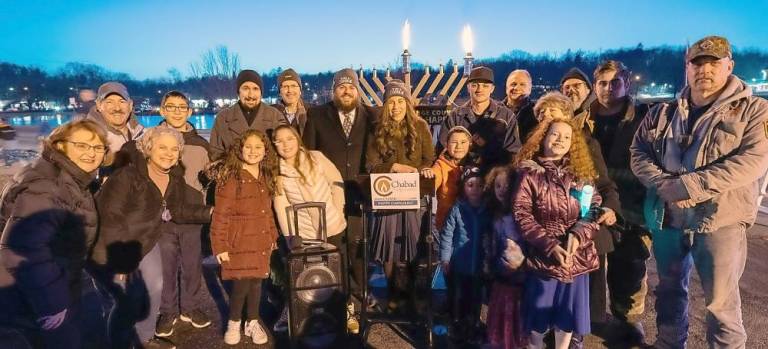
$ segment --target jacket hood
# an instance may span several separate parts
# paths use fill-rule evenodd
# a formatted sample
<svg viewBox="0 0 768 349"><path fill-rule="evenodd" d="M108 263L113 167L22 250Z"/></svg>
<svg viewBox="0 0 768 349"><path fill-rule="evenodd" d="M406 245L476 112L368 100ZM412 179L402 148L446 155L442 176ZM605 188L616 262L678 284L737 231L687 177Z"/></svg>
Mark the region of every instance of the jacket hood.
<svg viewBox="0 0 768 349"><path fill-rule="evenodd" d="M742 80L734 75L728 77L726 84L718 97L712 105L711 109L713 110L723 105L729 104L748 97L752 96L752 89ZM681 95L680 105L688 105L687 101L690 97L690 86L686 86L681 92L680 97Z"/></svg>

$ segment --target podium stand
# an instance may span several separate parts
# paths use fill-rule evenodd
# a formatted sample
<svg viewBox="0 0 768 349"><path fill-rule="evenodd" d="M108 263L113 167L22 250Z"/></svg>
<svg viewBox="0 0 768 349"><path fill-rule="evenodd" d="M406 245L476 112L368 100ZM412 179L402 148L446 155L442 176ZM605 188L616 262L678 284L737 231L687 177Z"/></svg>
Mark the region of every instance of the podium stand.
<svg viewBox="0 0 768 349"><path fill-rule="evenodd" d="M426 266L425 270L427 283L426 306L425 316L420 317L414 322L412 317L394 316L381 311L369 312L367 302L370 292L368 267L371 263L369 245L369 218L377 211L372 209L370 202L370 176L361 174L358 178L358 183L366 198L366 202L360 204L360 208L363 213L362 225L363 231L361 243L364 263L364 281L362 287L363 306L361 306L360 319L363 343L367 343L370 328L375 324L410 325L422 326L426 332L427 347L433 348L433 336L432 331L434 320L432 301L431 279L435 271L435 265L433 253L434 247L432 207L434 199L434 179L420 178L420 196L421 208L426 208L427 230L422 230L421 234L426 234L424 240L426 244ZM420 269L417 264L417 274ZM394 282L394 280L387 280L387 282Z"/></svg>

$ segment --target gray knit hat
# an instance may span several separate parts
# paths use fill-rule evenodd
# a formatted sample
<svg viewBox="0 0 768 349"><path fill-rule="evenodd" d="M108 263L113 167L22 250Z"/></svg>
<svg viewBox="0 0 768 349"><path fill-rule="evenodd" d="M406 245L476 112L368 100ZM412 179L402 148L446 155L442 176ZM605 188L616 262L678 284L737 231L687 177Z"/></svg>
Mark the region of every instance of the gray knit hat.
<svg viewBox="0 0 768 349"><path fill-rule="evenodd" d="M298 73L294 70L290 68L287 69L281 72L277 79L278 83L278 88L280 88L281 87L283 82L288 81L296 81L301 89L302 84L301 79Z"/></svg>
<svg viewBox="0 0 768 349"><path fill-rule="evenodd" d="M404 82L397 79L393 79L386 84L384 94L384 99L385 101L394 96L399 96L409 100L411 99L411 95L406 87Z"/></svg>
<svg viewBox="0 0 768 349"><path fill-rule="evenodd" d="M360 91L359 84L358 75L353 69L349 68L344 69L340 70L335 73L333 79L333 90L340 85L345 84L351 84L356 87Z"/></svg>

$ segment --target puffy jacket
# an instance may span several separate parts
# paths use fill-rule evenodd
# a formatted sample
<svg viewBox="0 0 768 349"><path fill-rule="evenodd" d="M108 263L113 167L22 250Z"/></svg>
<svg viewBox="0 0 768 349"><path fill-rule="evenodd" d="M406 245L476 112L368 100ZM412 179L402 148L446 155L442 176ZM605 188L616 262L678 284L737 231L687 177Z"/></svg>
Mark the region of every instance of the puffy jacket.
<svg viewBox="0 0 768 349"><path fill-rule="evenodd" d="M5 188L0 207L0 225L3 229L0 249L0 304L8 305L0 313L13 316L10 308L18 308L27 303L36 317L55 314L66 308L80 297L79 290L81 271L89 251L96 239L98 217L92 193L95 187L94 176L84 172L60 152L46 146L41 158L15 175ZM17 300L18 295L24 300Z"/></svg>
<svg viewBox="0 0 768 349"><path fill-rule="evenodd" d="M455 272L466 275L472 275L481 271L484 259L483 239L492 231L492 219L491 214L484 205L474 207L464 200L458 200L451 209L439 236L439 255L442 262L451 262L451 273Z"/></svg>
<svg viewBox="0 0 768 349"><path fill-rule="evenodd" d="M206 223L210 221L210 206L185 204L189 190L183 179L183 170L178 166L173 167L169 174L170 178L164 197L150 178L146 161L133 162L115 171L104 184L96 197L97 206L100 218L99 238L94 249L93 258L97 265L106 266L118 273L129 273L136 269L140 261L156 244L164 227L163 213L166 208L170 211L173 222L181 224L190 223Z"/></svg>
<svg viewBox="0 0 768 349"><path fill-rule="evenodd" d="M459 185L462 168L456 161L450 160L446 157L445 150L435 162L432 168L435 178L435 187L437 203L437 207L435 217L435 229L441 230L448 214L455 202L459 192Z"/></svg>
<svg viewBox="0 0 768 349"><path fill-rule="evenodd" d="M522 162L518 168L516 192L513 201L513 212L523 237L529 246L526 264L534 272L566 282L570 281L574 277L597 269L598 265L597 253L592 240L600 228L595 222L600 210L601 197L596 191L592 198L592 208L585 218L580 219L580 206L576 192L582 189L576 182L574 176L564 167L567 158L557 164L551 161L536 161L530 160ZM553 248L560 244L565 249L563 241L570 232L578 238L580 245L574 256L571 268L562 267L552 254Z"/></svg>
<svg viewBox="0 0 768 349"><path fill-rule="evenodd" d="M676 102L659 104L651 110L636 133L631 149L632 171L653 195L660 186L665 191L664 196L674 201L691 199L696 202L696 207L685 209L671 208L666 216L670 217L672 226L696 233L710 233L722 227L741 223L749 226L755 222L757 210L756 200L759 194L758 179L767 173L768 161L768 101L752 95L752 91L742 80L732 75L718 98L704 114L700 116L693 131L693 144L684 152L674 140L682 118L687 118L689 89L684 89ZM650 229L661 229L665 216L664 201L650 194L646 199L646 220Z"/></svg>
<svg viewBox="0 0 768 349"><path fill-rule="evenodd" d="M229 252L230 261L222 263L222 278L226 280L248 278L267 278L269 274L269 260L277 238L277 230L272 209L270 194L263 177L257 179L245 170L240 170L239 176L230 178L216 189L216 205L214 210L210 236L212 249L215 256L224 252Z"/></svg>

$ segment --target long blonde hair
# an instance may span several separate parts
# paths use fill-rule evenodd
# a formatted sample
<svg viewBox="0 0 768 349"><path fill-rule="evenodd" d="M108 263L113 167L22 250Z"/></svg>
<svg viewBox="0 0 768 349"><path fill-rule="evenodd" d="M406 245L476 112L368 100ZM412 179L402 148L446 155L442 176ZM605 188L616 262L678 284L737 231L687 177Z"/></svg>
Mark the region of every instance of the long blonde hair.
<svg viewBox="0 0 768 349"><path fill-rule="evenodd" d="M293 127L289 125L281 125L274 129L273 138L276 138L278 132L282 130L289 130L297 140L298 149L297 154L291 166L293 166L299 174L301 184L308 184L308 178L310 178L314 175L315 167L314 159L309 151L305 146L297 130ZM308 169L308 173L306 173L302 170L303 166L302 159L306 159ZM281 192L281 181L278 176L278 182L277 189L280 194Z"/></svg>

